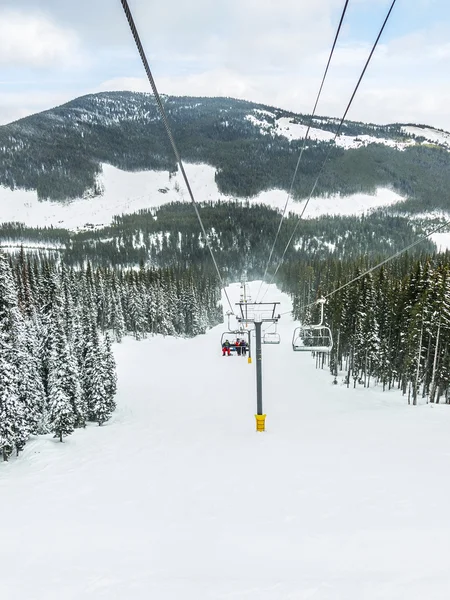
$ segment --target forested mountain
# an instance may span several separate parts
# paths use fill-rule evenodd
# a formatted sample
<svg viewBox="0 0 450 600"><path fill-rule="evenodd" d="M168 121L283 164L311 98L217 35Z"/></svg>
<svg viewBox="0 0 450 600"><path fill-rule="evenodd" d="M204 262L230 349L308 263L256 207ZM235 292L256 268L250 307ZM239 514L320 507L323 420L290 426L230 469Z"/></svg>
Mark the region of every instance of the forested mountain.
<svg viewBox="0 0 450 600"><path fill-rule="evenodd" d="M158 209L142 211L136 214L117 216L110 226L100 229L75 233L59 229L31 229L19 224L7 223L0 226L0 245L15 245L15 255L19 252L21 243L34 247L26 252L50 256L72 266L82 266L89 260L93 265L106 267L148 265L160 268L166 267L179 268L211 264L210 254L204 242L195 213L190 203L165 204ZM412 243L424 235L424 230L419 222L379 210L367 216L355 217L340 217L324 216L315 219L301 220L294 214L284 220L273 255L272 268L278 263L293 231L297 227L295 234L285 256L286 260L314 261L331 257L338 261L363 255L369 258L391 254ZM259 278L263 276L267 259L280 222L280 213L266 206L248 205L237 202L200 204L202 219L218 264L226 281L238 280L245 269L251 278ZM436 250L434 244L427 239L418 246L419 252Z"/></svg>
<svg viewBox="0 0 450 600"><path fill-rule="evenodd" d="M127 92L108 92L81 97L61 106L0 127L0 185L12 188L36 189L41 199L66 199L102 193L96 178L104 162L126 170L144 170L151 169L173 171L176 166L152 95ZM450 207L450 156L447 138L434 130L430 140L426 128L405 127L399 124L380 126L348 121L344 124L343 137L333 142L333 133L337 127L336 119L316 116L293 192L297 198L308 196L325 156L329 153L329 158L314 194L372 192L379 186L390 187L410 199L402 209L416 211ZM293 172L302 143L301 135L310 117L250 102L228 98L198 98L165 96L163 100L182 156L186 161L212 165L216 170L216 181L221 191L236 197L248 197L271 188L289 189Z"/></svg>

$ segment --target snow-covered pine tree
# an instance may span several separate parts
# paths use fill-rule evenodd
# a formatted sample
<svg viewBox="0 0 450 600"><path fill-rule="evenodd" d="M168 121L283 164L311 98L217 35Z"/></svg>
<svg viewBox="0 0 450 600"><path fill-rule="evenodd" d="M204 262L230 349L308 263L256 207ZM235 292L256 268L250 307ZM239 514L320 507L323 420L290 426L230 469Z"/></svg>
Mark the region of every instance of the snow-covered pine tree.
<svg viewBox="0 0 450 600"><path fill-rule="evenodd" d="M76 418L71 401L64 388L63 381L65 374L65 367L57 351L56 346L51 351L49 363L49 382L48 386L49 392L50 414L50 430L54 433L54 437L58 437L61 443L63 441L63 437L69 435L74 432Z"/></svg>
<svg viewBox="0 0 450 600"><path fill-rule="evenodd" d="M146 325L145 304L145 293L142 284L138 280L137 274L135 277L132 277L132 281L128 282L128 292L129 296L128 309L128 314L127 316L130 328L136 340L138 340L146 337L146 333L147 329Z"/></svg>
<svg viewBox="0 0 450 600"><path fill-rule="evenodd" d="M117 291L113 291L111 298L111 327L114 333L115 341L120 343L126 331L125 328L125 323L122 306L120 295Z"/></svg>
<svg viewBox="0 0 450 600"><path fill-rule="evenodd" d="M7 461L15 447L22 448L27 436L23 411L23 407L19 399L18 385L16 372L14 363L9 352L2 348L0 351L0 450L3 460ZM2 344L2 336L0 336L0 344Z"/></svg>
<svg viewBox="0 0 450 600"><path fill-rule="evenodd" d="M17 293L9 262L4 255L0 254L0 449L4 461L8 459L15 448L18 453L24 446L29 434L23 403L19 395L19 367L26 369L28 364L23 360L26 355L25 348L21 346L21 342L24 338L24 324L18 306Z"/></svg>
<svg viewBox="0 0 450 600"><path fill-rule="evenodd" d="M108 333L106 333L103 346L103 366L105 386L105 390L113 408L112 411L116 407L114 398L117 391L117 380L116 365L111 346L111 341Z"/></svg>
<svg viewBox="0 0 450 600"><path fill-rule="evenodd" d="M88 394L89 402L89 419L101 425L109 419L116 407L114 397L116 390L117 384L115 372L115 364L108 337L101 345L97 330L93 330L91 336L91 343L88 350L87 357L87 364L90 374L90 378Z"/></svg>
<svg viewBox="0 0 450 600"><path fill-rule="evenodd" d="M48 433L48 418L47 399L42 378L42 374L40 360L40 346L35 323L29 319L25 326L25 336L23 343L22 367L20 370L20 377L18 383L19 396L23 406L29 432L34 435L43 434Z"/></svg>
<svg viewBox="0 0 450 600"><path fill-rule="evenodd" d="M76 318L71 302L67 303L58 274L54 273L53 278L53 294L51 311L49 315L49 324L48 335L50 352L56 352L59 358L58 370L61 376L61 386L72 407L74 418L74 425L78 427L84 427L87 416L87 411L81 393L79 367L75 345L74 330L74 325ZM51 391L49 387L48 393L50 405L52 405ZM72 314L66 314L69 308ZM67 330L69 338L65 335Z"/></svg>

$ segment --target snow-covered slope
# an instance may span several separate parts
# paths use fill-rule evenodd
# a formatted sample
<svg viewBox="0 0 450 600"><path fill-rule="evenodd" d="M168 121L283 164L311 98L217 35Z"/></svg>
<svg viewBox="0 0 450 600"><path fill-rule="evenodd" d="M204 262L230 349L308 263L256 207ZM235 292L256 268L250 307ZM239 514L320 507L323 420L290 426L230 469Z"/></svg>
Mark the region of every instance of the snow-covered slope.
<svg viewBox="0 0 450 600"><path fill-rule="evenodd" d="M450 518L443 502L450 490L447 474L450 454L450 414L447 406L407 406L400 393L333 386L328 372L316 370L311 356L292 352L290 345L293 323L284 315L280 323L282 345L263 347L264 409L267 413L267 432L255 433L255 366L238 357L221 357L219 346L223 326L193 340L158 338L137 342L129 339L115 348L119 374L118 410L109 424L77 432L61 444L49 437L28 444L21 458L0 466L1 537L0 598L11 600L148 600L303 599L326 600L447 600L450 587L448 560ZM281 312L290 309L288 298L272 289L265 300L281 300ZM239 286L230 286L231 301L239 300Z"/></svg>
<svg viewBox="0 0 450 600"><path fill-rule="evenodd" d="M398 141L391 139L383 138L367 135L349 136L345 135L341 135L336 138L335 144L345 149L358 148L374 143L381 144L401 150L405 149L406 147L415 143L412 139L405 142ZM307 126L293 122L290 118L284 117L276 120L276 126L273 133L284 136L291 140L296 139L303 139L307 131ZM308 135L308 139L324 141L330 141L334 139L335 133L328 131L311 127Z"/></svg>
<svg viewBox="0 0 450 600"><path fill-rule="evenodd" d="M276 113L255 109L246 118L264 135L281 135L290 140L299 140L305 137L307 130L307 126L297 122L296 118L288 117L277 118ZM403 140L362 134L355 136L341 135L336 138L335 144L345 149L359 148L375 143L401 150L418 143L414 138ZM434 143L450 149L450 133L440 131L430 127L416 126L404 126L400 129L409 136L424 137L426 143ZM328 142L334 139L336 133L326 129L327 123L336 122L336 119L324 118L316 118L312 120L323 128L311 127L308 136L311 140Z"/></svg>
<svg viewBox="0 0 450 600"><path fill-rule="evenodd" d="M436 244L438 252L444 252L450 248L450 233L446 232L438 232L430 236L431 240Z"/></svg>
<svg viewBox="0 0 450 600"><path fill-rule="evenodd" d="M39 201L35 191L11 190L0 186L0 222L22 222L29 226L49 226L73 229L82 228L89 224L97 226L109 224L114 215L126 214L176 201L190 201L184 183L179 173L170 177L167 171L125 172L109 165L104 165L99 184L104 190L103 195L93 198L77 199L63 204L59 202ZM312 199L305 213L305 218L326 214L361 214L375 207L386 206L404 200L401 196L389 190L379 189L376 195L358 194L346 197L340 195ZM235 200L234 198L221 194L216 185L214 167L203 164L186 164L186 170L197 201ZM283 209L287 198L286 192L282 190L269 190L249 199L253 203L263 203L278 209ZM300 213L303 209L303 203L290 202L289 211Z"/></svg>
<svg viewBox="0 0 450 600"><path fill-rule="evenodd" d="M426 142L436 143L450 148L450 133L445 132L434 129L429 127L417 126L404 126L403 129L408 134L426 138Z"/></svg>

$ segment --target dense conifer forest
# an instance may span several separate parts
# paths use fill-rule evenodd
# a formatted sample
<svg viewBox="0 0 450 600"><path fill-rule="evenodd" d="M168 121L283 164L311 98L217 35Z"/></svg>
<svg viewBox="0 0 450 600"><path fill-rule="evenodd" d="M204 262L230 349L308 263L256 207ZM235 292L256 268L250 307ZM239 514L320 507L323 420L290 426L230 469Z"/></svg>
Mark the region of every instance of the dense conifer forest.
<svg viewBox="0 0 450 600"><path fill-rule="evenodd" d="M86 267L77 270L51 260L32 259L23 252L13 261L0 253L0 454L6 461L13 452L20 453L30 436L51 433L61 441L78 427L85 427L88 420L101 425L110 418L115 408L116 376L114 359L111 350L111 341L120 342L124 334L131 334L137 339L153 334L194 336L201 333L221 320L220 293L215 277L207 271L199 269L129 270L95 269L88 263Z"/></svg>
<svg viewBox="0 0 450 600"><path fill-rule="evenodd" d="M17 253L21 243L38 243L44 245L40 255L62 260L65 264L80 267L88 261L95 266L124 268L141 264L154 267L186 267L194 265L211 265L211 259L199 229L198 221L190 203L170 203L153 210L143 210L138 213L114 217L112 225L96 230L87 230L76 233L55 229L31 229L19 224L7 223L0 226L0 246L15 243ZM352 257L390 254L414 242L430 230L430 225L424 226L420 222L379 210L368 215L343 217L324 216L298 222L298 216L292 215L284 220L273 258L274 265L280 259L293 230L297 226L296 233L286 255L286 260L328 258L342 259ZM218 263L227 282L237 280L245 269L253 280L262 277L267 259L280 221L280 213L270 207L234 202L200 204L201 215ZM430 241L425 241L419 247L433 253L436 246Z"/></svg>
<svg viewBox="0 0 450 600"><path fill-rule="evenodd" d="M338 261L331 259L318 263L297 262L284 266L280 274L281 285L293 296L294 316L308 323L319 323L318 307L313 303L316 298L330 294L325 309L325 321L333 332L334 344L329 363L331 371L337 378L339 372L345 372L345 381L348 386L381 384L384 389L399 388L407 397L408 403L416 404L419 397L426 398L431 402L450 402L450 253L429 255L424 253L419 258L406 254L359 279L354 283L333 294L341 286L364 273L370 268L370 262L364 257L357 260ZM318 365L324 362L324 355L317 357Z"/></svg>

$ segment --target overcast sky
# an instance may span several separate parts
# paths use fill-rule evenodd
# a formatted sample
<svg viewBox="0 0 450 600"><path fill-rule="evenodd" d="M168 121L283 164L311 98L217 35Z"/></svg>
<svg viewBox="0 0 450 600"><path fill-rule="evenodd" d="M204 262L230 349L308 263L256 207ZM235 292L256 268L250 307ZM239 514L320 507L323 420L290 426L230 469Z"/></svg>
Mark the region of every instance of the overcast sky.
<svg viewBox="0 0 450 600"><path fill-rule="evenodd" d="M128 0L160 92L179 95L230 96L261 102L298 112L311 111L344 3L339 0ZM110 90L150 91L119 0L0 0L0 123L6 123L88 93ZM401 122L424 123L450 130L450 0L398 0L348 118L378 123ZM343 30L317 113L340 117L392 0L350 0Z"/></svg>

